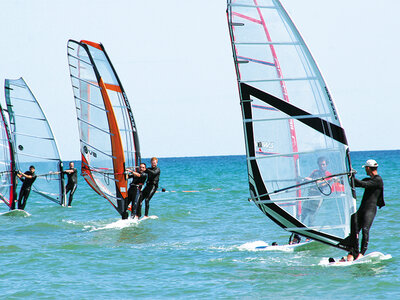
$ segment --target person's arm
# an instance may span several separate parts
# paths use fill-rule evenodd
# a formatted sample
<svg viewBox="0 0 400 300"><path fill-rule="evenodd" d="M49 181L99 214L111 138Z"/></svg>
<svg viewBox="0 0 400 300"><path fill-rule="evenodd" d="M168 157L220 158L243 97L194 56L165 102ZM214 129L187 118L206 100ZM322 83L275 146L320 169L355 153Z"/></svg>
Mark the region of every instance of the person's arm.
<svg viewBox="0 0 400 300"><path fill-rule="evenodd" d="M145 172L153 176L154 177L158 175L159 173L160 175L160 169L158 168L155 170L146 169L146 170Z"/></svg>
<svg viewBox="0 0 400 300"><path fill-rule="evenodd" d="M24 173L20 173L22 174L20 175L26 178L30 178L29 179L36 177L37 176L28 175Z"/></svg>
<svg viewBox="0 0 400 300"><path fill-rule="evenodd" d="M356 187L369 188L376 188L380 187L380 182L381 181L377 180L376 175L375 177L370 179L371 178L364 178L363 180L359 180L356 178L354 178L355 185Z"/></svg>

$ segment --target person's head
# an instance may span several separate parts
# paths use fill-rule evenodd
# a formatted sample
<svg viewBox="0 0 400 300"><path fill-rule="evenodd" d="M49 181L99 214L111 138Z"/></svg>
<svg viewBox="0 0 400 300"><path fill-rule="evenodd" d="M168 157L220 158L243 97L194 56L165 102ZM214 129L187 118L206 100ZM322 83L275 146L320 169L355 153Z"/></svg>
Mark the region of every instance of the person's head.
<svg viewBox="0 0 400 300"><path fill-rule="evenodd" d="M300 243L301 239L301 237L297 234L295 234L293 238L293 243Z"/></svg>
<svg viewBox="0 0 400 300"><path fill-rule="evenodd" d="M156 157L152 157L151 160L151 165L152 167L156 167L158 163L158 159Z"/></svg>
<svg viewBox="0 0 400 300"><path fill-rule="evenodd" d="M139 167L139 172L141 173L145 171L146 169L146 164L145 163L141 163Z"/></svg>
<svg viewBox="0 0 400 300"><path fill-rule="evenodd" d="M33 174L35 172L35 168L32 164L29 168L29 169Z"/></svg>
<svg viewBox="0 0 400 300"><path fill-rule="evenodd" d="M327 158L323 156L321 157L319 157L317 161L320 171L321 170L325 171L327 168L329 162Z"/></svg>
<svg viewBox="0 0 400 300"><path fill-rule="evenodd" d="M365 165L361 166L366 169L365 170L368 176L369 175L377 174L378 163L374 160L372 159L370 159L366 161Z"/></svg>
<svg viewBox="0 0 400 300"><path fill-rule="evenodd" d="M74 167L74 162L70 162L69 165L70 169L73 169Z"/></svg>
<svg viewBox="0 0 400 300"><path fill-rule="evenodd" d="M273 246L277 246L278 245L277 242L273 242L272 245Z"/></svg>

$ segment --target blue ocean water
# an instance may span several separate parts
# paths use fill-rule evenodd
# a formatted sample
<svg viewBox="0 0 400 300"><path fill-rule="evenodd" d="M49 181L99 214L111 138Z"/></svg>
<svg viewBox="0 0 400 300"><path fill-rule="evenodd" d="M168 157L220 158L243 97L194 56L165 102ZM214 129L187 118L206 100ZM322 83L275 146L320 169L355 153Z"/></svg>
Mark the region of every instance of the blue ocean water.
<svg viewBox="0 0 400 300"><path fill-rule="evenodd" d="M400 213L398 177L400 173L400 151L372 151L351 153L353 167L358 171L357 178L363 178L364 171L360 166L369 158L375 158L380 163L379 172L384 179L386 207L379 210L370 233L369 251L377 251L393 255L392 259L374 264L363 264L346 267L325 267L318 264L322 258L343 256L345 252L324 245L314 244L302 251L288 252L254 251L242 246L257 241L285 243L289 235L264 216L252 203L248 202L247 170L244 156L181 158L160 158L161 178L160 186L169 192L156 194L151 201L150 214L159 217L138 223L123 221L108 202L93 192L81 177L72 208L63 208L32 194L26 208L30 216L0 216L0 291L3 298L34 298L53 299L63 297L68 299L177 298L228 298L241 299L274 298L377 299L395 299L400 296L400 249L398 217ZM360 201L363 190L357 190ZM5 212L7 207L3 204L1 210Z"/></svg>

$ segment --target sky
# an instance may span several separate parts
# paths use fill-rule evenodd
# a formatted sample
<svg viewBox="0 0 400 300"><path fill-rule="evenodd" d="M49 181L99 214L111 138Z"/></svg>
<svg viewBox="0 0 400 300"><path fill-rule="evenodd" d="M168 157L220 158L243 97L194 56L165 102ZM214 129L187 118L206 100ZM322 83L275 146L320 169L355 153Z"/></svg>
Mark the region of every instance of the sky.
<svg viewBox="0 0 400 300"><path fill-rule="evenodd" d="M132 107L139 135L142 157L168 157L245 154L245 150L238 91L225 10L226 0L157 0L149 1L127 0L83 0L13 0L0 2L0 81L23 77L42 106L56 137L63 160L79 159L79 140L74 103L67 61L66 46L69 39L98 41L104 45L124 87ZM396 33L400 26L400 19L397 14L400 9L399 0L281 0L302 35L317 63L330 90L347 136L351 151L400 149L400 127L398 119L400 104L397 92L400 66L400 45ZM4 93L0 92L0 101L4 106Z"/></svg>

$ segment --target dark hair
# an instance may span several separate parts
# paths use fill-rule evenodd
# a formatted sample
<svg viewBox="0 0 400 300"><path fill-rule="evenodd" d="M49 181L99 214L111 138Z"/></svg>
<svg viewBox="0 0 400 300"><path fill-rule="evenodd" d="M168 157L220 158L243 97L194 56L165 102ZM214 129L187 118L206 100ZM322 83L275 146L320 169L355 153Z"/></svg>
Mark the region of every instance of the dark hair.
<svg viewBox="0 0 400 300"><path fill-rule="evenodd" d="M301 237L297 234L295 234L293 238L293 239L297 239L300 243L301 240Z"/></svg>
<svg viewBox="0 0 400 300"><path fill-rule="evenodd" d="M141 164L140 162L140 165L144 165L146 168L146 164L142 162Z"/></svg>
<svg viewBox="0 0 400 300"><path fill-rule="evenodd" d="M35 169L36 168L32 165L28 168L31 169L31 168Z"/></svg>
<svg viewBox="0 0 400 300"><path fill-rule="evenodd" d="M322 156L317 159L318 165L322 162L325 161L328 166L329 162L329 161L326 157Z"/></svg>

